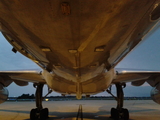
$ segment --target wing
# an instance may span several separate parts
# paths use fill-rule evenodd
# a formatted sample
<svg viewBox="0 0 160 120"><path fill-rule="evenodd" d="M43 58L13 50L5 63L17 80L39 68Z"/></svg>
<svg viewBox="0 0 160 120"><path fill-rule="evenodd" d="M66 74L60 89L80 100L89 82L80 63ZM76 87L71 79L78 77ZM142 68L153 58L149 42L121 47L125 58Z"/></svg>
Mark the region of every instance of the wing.
<svg viewBox="0 0 160 120"><path fill-rule="evenodd" d="M137 69L129 69L115 68L116 74L116 76L115 79L111 82L115 84L115 83L122 82L132 82L132 85L136 86L140 86L141 85L145 82L148 82L153 88L160 80L160 71L150 70L145 70L141 69L143 70Z"/></svg>
<svg viewBox="0 0 160 120"><path fill-rule="evenodd" d="M24 86L28 84L28 82L32 82L34 83L38 82L45 83L45 79L44 81L42 74L41 76L41 71L39 70L21 70L17 71L0 71L0 81L3 85L7 87L10 83L14 82L18 85L20 86Z"/></svg>

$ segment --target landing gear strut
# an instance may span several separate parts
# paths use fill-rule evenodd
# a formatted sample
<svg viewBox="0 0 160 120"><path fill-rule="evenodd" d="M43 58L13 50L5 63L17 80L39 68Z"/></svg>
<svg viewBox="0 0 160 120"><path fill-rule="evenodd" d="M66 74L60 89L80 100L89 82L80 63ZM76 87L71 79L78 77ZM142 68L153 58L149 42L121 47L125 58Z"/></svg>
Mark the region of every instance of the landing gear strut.
<svg viewBox="0 0 160 120"><path fill-rule="evenodd" d="M44 110L42 104L43 97L42 96L43 88L44 84L39 84L41 83L37 84L34 84L34 87L36 87L36 91L35 95L36 99L36 106L37 108L31 110L30 113L30 120L38 120L36 119L44 120L48 118L48 108L44 108Z"/></svg>
<svg viewBox="0 0 160 120"><path fill-rule="evenodd" d="M111 93L111 89L109 89L106 91L110 94L116 99L117 103L117 107L115 108L111 108L111 118L116 119L114 120L119 120L120 118L124 120L129 120L129 111L127 109L123 108L124 95L123 90L123 89L126 85L127 84L116 83L118 84L114 84L116 85L117 93L117 97L116 97Z"/></svg>

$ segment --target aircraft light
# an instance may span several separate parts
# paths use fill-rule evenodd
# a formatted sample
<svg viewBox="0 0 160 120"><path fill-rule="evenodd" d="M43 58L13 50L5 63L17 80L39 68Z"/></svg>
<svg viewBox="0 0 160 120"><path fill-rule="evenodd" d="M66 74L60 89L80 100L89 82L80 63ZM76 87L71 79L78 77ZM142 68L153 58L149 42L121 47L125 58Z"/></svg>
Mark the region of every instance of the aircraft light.
<svg viewBox="0 0 160 120"><path fill-rule="evenodd" d="M100 46L95 48L95 52L104 52L105 48L104 44L103 46Z"/></svg>
<svg viewBox="0 0 160 120"><path fill-rule="evenodd" d="M71 12L69 3L65 2L64 1L61 5L62 13L65 15L70 15Z"/></svg>
<svg viewBox="0 0 160 120"><path fill-rule="evenodd" d="M46 47L41 47L41 50L44 52L50 52L52 50L50 48Z"/></svg>
<svg viewBox="0 0 160 120"><path fill-rule="evenodd" d="M75 49L71 49L67 51L69 51L69 53L74 53L72 54L79 52Z"/></svg>

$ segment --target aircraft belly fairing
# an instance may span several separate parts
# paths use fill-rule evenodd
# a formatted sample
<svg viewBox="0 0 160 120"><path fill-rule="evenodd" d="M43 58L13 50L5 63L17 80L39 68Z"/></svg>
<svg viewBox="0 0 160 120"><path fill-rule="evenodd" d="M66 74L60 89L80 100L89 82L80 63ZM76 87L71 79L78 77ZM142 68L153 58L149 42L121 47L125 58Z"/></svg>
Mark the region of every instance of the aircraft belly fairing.
<svg viewBox="0 0 160 120"><path fill-rule="evenodd" d="M84 95L88 95L93 94L104 91L111 83L113 79L113 78L115 75L114 69L113 69L108 72L103 73L87 81L82 82L80 81L76 82L70 81L67 80L54 74L51 74L44 70L42 74L43 75L45 80L46 80L46 82L49 86L50 88L57 92L64 94L75 94L80 96L84 94Z"/></svg>

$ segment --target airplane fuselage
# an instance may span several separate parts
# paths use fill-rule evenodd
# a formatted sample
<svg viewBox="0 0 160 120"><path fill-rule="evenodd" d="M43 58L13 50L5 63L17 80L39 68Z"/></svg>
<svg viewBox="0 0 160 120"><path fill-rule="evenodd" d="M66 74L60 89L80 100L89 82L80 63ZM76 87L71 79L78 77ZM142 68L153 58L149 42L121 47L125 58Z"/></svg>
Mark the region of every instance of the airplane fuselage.
<svg viewBox="0 0 160 120"><path fill-rule="evenodd" d="M0 29L9 42L14 47L14 51L18 51L38 64L44 70L42 74L47 84L54 90L61 93L71 94L75 93L80 96L82 94L91 94L100 92L107 89L116 75L115 71L113 69L122 59L129 52L136 46L157 22L159 18L159 4L160 0L129 0L118 1L102 0L73 0L66 0L65 2L60 0L49 1L41 0L30 1L26 0L20 1L14 0L0 1L0 21L1 25Z"/></svg>

